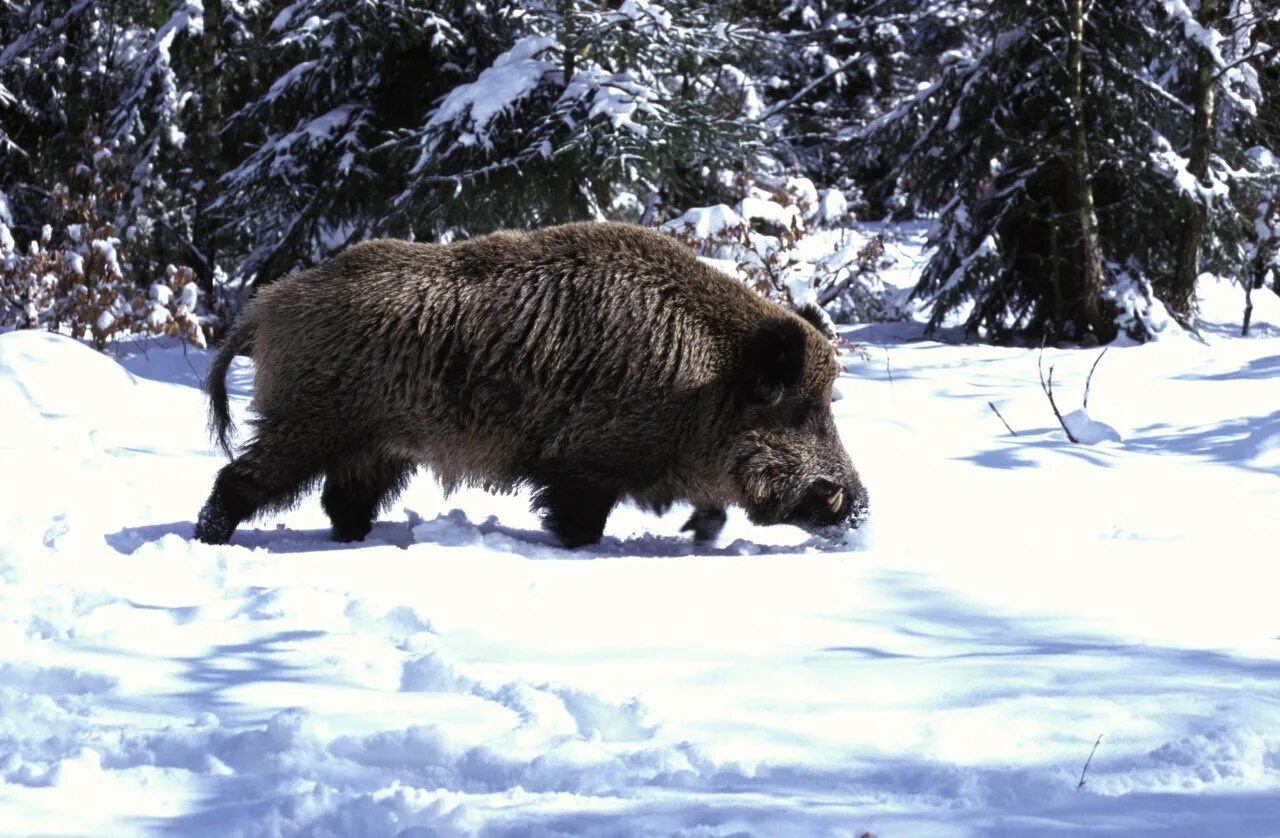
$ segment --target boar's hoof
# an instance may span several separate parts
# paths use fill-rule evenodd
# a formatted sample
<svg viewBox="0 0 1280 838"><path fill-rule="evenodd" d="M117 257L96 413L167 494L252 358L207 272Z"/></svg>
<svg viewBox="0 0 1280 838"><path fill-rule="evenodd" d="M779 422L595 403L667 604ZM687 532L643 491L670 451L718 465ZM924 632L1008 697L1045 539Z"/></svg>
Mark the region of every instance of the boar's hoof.
<svg viewBox="0 0 1280 838"><path fill-rule="evenodd" d="M570 510L549 511L544 515L543 522L544 527L555 535L565 549L573 549L598 542L603 535L604 521L595 522L579 516Z"/></svg>
<svg viewBox="0 0 1280 838"><path fill-rule="evenodd" d="M540 489L534 494L533 507L542 511L543 526L555 535L565 548L572 549L598 542L602 536L609 513L617 501L617 494L587 485L551 484Z"/></svg>
<svg viewBox="0 0 1280 838"><path fill-rule="evenodd" d="M723 508L697 507L680 531L691 531L696 544L707 544L715 541L723 529L727 520L727 514Z"/></svg>
<svg viewBox="0 0 1280 838"><path fill-rule="evenodd" d="M220 505L211 499L200 511L194 531L195 538L201 542L208 544L220 545L228 543L238 524Z"/></svg>
<svg viewBox="0 0 1280 838"><path fill-rule="evenodd" d="M372 523L361 524L357 523L334 523L331 530L331 537L333 541L342 543L357 542L365 540L372 528Z"/></svg>

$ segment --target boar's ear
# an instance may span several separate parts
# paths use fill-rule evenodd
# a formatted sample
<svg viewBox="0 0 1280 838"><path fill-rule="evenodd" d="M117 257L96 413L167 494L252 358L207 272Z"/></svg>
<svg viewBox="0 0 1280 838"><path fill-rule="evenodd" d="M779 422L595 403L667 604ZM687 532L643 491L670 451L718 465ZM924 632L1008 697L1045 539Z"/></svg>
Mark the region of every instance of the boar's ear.
<svg viewBox="0 0 1280 838"><path fill-rule="evenodd" d="M780 317L768 317L761 322L754 333L747 338L742 364L741 379L744 395L749 403L770 405L778 403L786 388L800 383L804 367L806 342L802 324L790 318Z"/></svg>
<svg viewBox="0 0 1280 838"><path fill-rule="evenodd" d="M811 325L828 340L835 340L837 336L833 328L832 322L829 317L821 308L814 303L810 302L803 305L796 309L795 313Z"/></svg>

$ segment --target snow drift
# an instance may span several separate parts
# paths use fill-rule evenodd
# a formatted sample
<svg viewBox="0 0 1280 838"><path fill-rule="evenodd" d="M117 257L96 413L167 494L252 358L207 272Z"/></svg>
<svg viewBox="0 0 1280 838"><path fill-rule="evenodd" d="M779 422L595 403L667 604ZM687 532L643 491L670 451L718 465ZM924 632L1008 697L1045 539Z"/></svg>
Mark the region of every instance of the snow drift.
<svg viewBox="0 0 1280 838"><path fill-rule="evenodd" d="M719 546L699 551L677 532L687 509L659 518L622 508L597 548L564 552L540 530L521 499L466 492L447 499L420 477L362 546L332 545L318 500L246 528L225 548L191 541L192 518L220 461L205 435L198 379L209 356L172 345L103 355L68 339L36 332L0 334L0 804L6 832L252 835L657 834L876 835L1271 834L1280 818L1280 618L1276 613L1280 415L1274 398L1280 355L1273 322L1247 341L1208 331L1209 347L1185 338L1112 350L1096 372L1088 410L1121 438L1096 447L1067 444L1038 386L1035 351L917 341L902 323L850 331L869 357L849 356L835 416L878 504L858 542L823 550L797 530L755 528L735 514ZM1080 387L1097 353L1050 349L1062 388ZM232 371L236 409L243 411L253 369L243 358ZM993 401L1019 435L1011 437L986 406ZM1082 766L1099 733L1103 739L1079 788Z"/></svg>

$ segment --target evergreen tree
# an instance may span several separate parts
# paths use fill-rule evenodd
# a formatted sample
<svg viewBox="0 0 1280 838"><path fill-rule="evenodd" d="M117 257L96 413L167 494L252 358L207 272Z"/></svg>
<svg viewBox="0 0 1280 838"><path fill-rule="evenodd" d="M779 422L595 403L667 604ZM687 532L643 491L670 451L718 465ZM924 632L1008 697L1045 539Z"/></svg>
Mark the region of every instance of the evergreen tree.
<svg viewBox="0 0 1280 838"><path fill-rule="evenodd" d="M204 263L193 243L196 161L200 159L199 134L192 135L199 122L202 100L194 61L206 30L203 4L195 0L177 0L166 11L159 3L144 4L139 13L163 14L162 23L153 29L138 19L126 31L129 42L125 48L130 57L115 70L122 82L102 127L105 144L123 157L126 189L118 214L128 232L135 268L151 274L170 261Z"/></svg>
<svg viewBox="0 0 1280 838"><path fill-rule="evenodd" d="M54 192L110 154L113 197L95 210L127 253L128 280L146 288L173 263L192 265L207 303L222 271L246 283L271 280L368 236L392 234L434 239L589 218L616 218L657 225L701 204L733 204L779 183L808 181L863 214L936 217L936 250L915 292L933 303L933 327L961 313L970 331L993 339L1106 339L1119 327L1141 338L1162 328L1162 300L1188 324L1201 271L1239 278L1249 290L1275 280L1280 12L1274 0L1154 0L1150 2L991 0L558 0L532 4L506 0L112 0L0 0L0 226L15 243L37 241L56 212ZM761 235L768 220L746 218Z"/></svg>
<svg viewBox="0 0 1280 838"><path fill-rule="evenodd" d="M749 32L716 17L715 5L630 1L620 4L569 0L530 10L519 18L512 44L470 82L457 86L430 111L409 139L408 183L398 199L399 222L420 235L436 235L448 229L476 233L503 226L530 226L618 214L638 221L642 203L680 207L691 193L749 161L760 131L750 121L762 110L755 84L737 64L740 44L749 43Z"/></svg>
<svg viewBox="0 0 1280 838"><path fill-rule="evenodd" d="M1267 136L1262 111L1268 106L1263 81L1267 65L1278 65L1267 35L1280 23L1280 6L1252 0L1203 0L1189 5L1178 0L1165 0L1164 5L1184 57L1175 89L1189 103L1190 119L1182 154L1169 165L1178 186L1181 211L1177 258L1168 293L1172 309L1187 319L1194 318L1195 282L1203 268L1248 282L1259 253L1269 249L1259 241L1268 235L1266 226L1253 223L1261 202L1274 189L1276 173L1265 163L1276 138Z"/></svg>
<svg viewBox="0 0 1280 838"><path fill-rule="evenodd" d="M69 3L19 2L0 2L0 31L8 41L0 44L0 190L6 191L10 228L24 239L35 239L43 227L54 182L66 179L71 168L78 163L93 134L103 131L116 96L119 65L115 47L125 35L116 23L127 11L108 17L106 8L85 0Z"/></svg>
<svg viewBox="0 0 1280 838"><path fill-rule="evenodd" d="M295 0L258 24L265 47L248 46L261 66L259 92L228 115L229 129L248 153L222 177L213 210L226 221L224 233L246 249L238 273L268 280L327 256L348 243L370 236L377 227L383 204L396 189L395 173L389 169L384 145L421 98L445 90L454 67L448 63L464 42L461 32L427 2L407 0L380 3L339 0ZM462 17L480 4L462 3Z"/></svg>
<svg viewBox="0 0 1280 838"><path fill-rule="evenodd" d="M206 29L205 6L194 0L123 0L110 4L84 2L7 4L0 7L4 31L19 33L0 53L0 106L6 109L0 149L0 182L18 184L10 201L14 226L31 237L47 219L53 185L67 181L84 162L86 151L97 148L122 159L122 200L112 201L110 222L118 228L131 252L133 270L152 277L171 261L192 261L193 192L192 161L202 154L188 139L200 119L202 102L193 55Z"/></svg>
<svg viewBox="0 0 1280 838"><path fill-rule="evenodd" d="M768 147L780 164L819 183L840 185L857 203L861 203L861 185L874 175L860 169L858 129L887 112L915 90L915 80L927 71L939 44L954 42L953 29L964 20L965 12L942 0L861 0L833 2L826 0L739 0L731 13L740 19L758 20L761 31L752 50L751 75L759 80L770 128ZM881 196L872 196L878 212L886 208Z"/></svg>

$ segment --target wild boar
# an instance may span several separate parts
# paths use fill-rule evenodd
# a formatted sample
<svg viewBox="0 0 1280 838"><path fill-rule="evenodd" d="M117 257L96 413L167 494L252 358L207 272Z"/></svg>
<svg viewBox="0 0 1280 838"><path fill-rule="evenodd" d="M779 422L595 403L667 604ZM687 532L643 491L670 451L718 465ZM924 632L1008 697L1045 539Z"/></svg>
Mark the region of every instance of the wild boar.
<svg viewBox="0 0 1280 838"><path fill-rule="evenodd" d="M685 527L700 541L714 540L724 525L726 505L741 505L756 524L790 523L811 529L858 526L867 513L867 494L839 438L829 404L839 367L830 342L810 323L697 259L689 247L652 230L616 223L580 223L523 232L504 231L446 245L379 240L353 245L321 265L269 285L250 302L211 365L206 384L211 403L210 427L230 457L231 422L224 377L235 354L251 354L256 364L252 438L219 474L194 530L200 541L225 544L241 521L262 512L286 508L323 478L322 502L337 541L361 540L420 465L428 466L447 490L470 484L506 493L527 486L546 527L569 549L599 540L612 507L626 498L656 512L684 500L696 509Z"/></svg>

